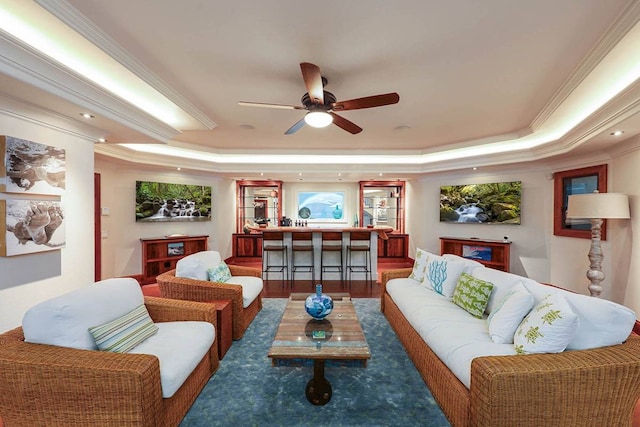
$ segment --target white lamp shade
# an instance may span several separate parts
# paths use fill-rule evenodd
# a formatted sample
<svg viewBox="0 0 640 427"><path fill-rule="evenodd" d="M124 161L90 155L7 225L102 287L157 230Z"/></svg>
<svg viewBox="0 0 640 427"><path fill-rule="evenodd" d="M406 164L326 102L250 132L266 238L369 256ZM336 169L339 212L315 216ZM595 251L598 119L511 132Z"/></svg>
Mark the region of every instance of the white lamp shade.
<svg viewBox="0 0 640 427"><path fill-rule="evenodd" d="M625 219L630 218L628 197L626 194L614 193L588 193L584 194L569 195L568 200L568 206L566 216L567 219Z"/></svg>
<svg viewBox="0 0 640 427"><path fill-rule="evenodd" d="M305 115L304 119L307 124L313 127L320 128L325 127L331 124L333 120L332 116L326 112L322 111L310 111Z"/></svg>

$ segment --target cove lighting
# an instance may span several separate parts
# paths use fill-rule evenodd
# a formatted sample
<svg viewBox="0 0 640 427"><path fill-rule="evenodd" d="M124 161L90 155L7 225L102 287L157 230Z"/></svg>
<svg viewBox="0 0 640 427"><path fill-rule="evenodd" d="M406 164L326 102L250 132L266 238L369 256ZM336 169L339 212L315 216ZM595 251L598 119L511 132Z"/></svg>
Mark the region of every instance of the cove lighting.
<svg viewBox="0 0 640 427"><path fill-rule="evenodd" d="M313 127L317 128L321 128L326 127L332 123L333 119L331 115L326 112L320 111L311 111L305 115L304 119L307 124Z"/></svg>

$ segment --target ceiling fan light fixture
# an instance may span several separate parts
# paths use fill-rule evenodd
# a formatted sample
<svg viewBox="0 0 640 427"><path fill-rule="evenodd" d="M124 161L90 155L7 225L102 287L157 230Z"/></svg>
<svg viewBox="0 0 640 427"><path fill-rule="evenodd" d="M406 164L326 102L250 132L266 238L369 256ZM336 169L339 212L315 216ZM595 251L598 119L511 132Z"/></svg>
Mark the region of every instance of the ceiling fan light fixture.
<svg viewBox="0 0 640 427"><path fill-rule="evenodd" d="M304 119L307 124L313 127L317 128L321 128L326 127L332 123L333 119L331 115L326 112L322 111L310 111L305 115Z"/></svg>

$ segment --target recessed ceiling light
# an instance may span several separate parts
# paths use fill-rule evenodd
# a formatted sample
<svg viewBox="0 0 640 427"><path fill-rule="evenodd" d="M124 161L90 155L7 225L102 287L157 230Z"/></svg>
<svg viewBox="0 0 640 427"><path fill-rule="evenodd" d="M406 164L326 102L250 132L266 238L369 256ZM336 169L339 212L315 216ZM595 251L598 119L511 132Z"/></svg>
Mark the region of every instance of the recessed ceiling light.
<svg viewBox="0 0 640 427"><path fill-rule="evenodd" d="M610 134L610 135L615 136L619 136L623 134L625 132L621 130L617 130L611 133Z"/></svg>
<svg viewBox="0 0 640 427"><path fill-rule="evenodd" d="M95 116L89 113L85 113L87 112L83 113L80 113L81 116L86 119L91 119L95 118Z"/></svg>
<svg viewBox="0 0 640 427"><path fill-rule="evenodd" d="M181 171L181 167L177 167L176 169L177 171Z"/></svg>
<svg viewBox="0 0 640 427"><path fill-rule="evenodd" d="M474 170L474 171L478 169L477 167L473 167L472 170Z"/></svg>
<svg viewBox="0 0 640 427"><path fill-rule="evenodd" d="M107 139L103 138L99 138L98 141L100 143L106 143L107 141Z"/></svg>
<svg viewBox="0 0 640 427"><path fill-rule="evenodd" d="M379 176L383 176L383 173L379 173Z"/></svg>

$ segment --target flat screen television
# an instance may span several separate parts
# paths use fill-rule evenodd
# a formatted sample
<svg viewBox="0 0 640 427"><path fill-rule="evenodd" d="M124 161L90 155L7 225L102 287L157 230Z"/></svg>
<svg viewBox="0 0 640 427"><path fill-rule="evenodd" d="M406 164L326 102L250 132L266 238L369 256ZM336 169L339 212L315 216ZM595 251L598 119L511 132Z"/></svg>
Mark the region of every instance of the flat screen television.
<svg viewBox="0 0 640 427"><path fill-rule="evenodd" d="M495 183L442 186L440 190L440 222L457 223L507 224L516 225L521 224L521 193L522 185L521 181Z"/></svg>
<svg viewBox="0 0 640 427"><path fill-rule="evenodd" d="M161 222L178 221L182 222L199 221L211 221L212 190L210 186L162 183L143 181L136 181L136 222Z"/></svg>

